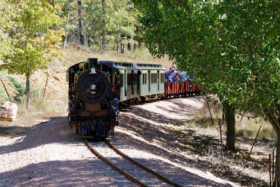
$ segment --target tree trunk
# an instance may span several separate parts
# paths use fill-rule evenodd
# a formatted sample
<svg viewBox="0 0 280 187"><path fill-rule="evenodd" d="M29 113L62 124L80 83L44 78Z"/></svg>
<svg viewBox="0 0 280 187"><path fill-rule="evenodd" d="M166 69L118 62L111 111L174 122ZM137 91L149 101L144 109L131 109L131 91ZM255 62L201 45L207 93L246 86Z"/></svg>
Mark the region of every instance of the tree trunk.
<svg viewBox="0 0 280 187"><path fill-rule="evenodd" d="M279 116L280 111L279 106L271 105L268 107L263 109L265 114L273 128L276 133L277 137L277 141L276 146L277 149L276 154L276 158L275 175L274 182L273 186L276 187L280 187L280 114Z"/></svg>
<svg viewBox="0 0 280 187"><path fill-rule="evenodd" d="M83 28L83 21L81 13L82 15L82 1L80 0L78 2L79 7L78 10L79 23L79 27L78 32L79 32L78 36L79 34L79 39L80 45L84 45L84 41Z"/></svg>
<svg viewBox="0 0 280 187"><path fill-rule="evenodd" d="M131 47L131 51L134 51L135 50L134 45L134 36L132 34L131 39L131 44L132 42ZM134 22L132 22L132 27L134 27Z"/></svg>
<svg viewBox="0 0 280 187"><path fill-rule="evenodd" d="M116 50L118 54L119 51L119 40L117 38L117 45L116 48L117 46Z"/></svg>
<svg viewBox="0 0 280 187"><path fill-rule="evenodd" d="M29 109L30 103L30 75L28 72L26 75L26 109Z"/></svg>
<svg viewBox="0 0 280 187"><path fill-rule="evenodd" d="M91 47L91 40L89 36L87 40L88 47Z"/></svg>
<svg viewBox="0 0 280 187"><path fill-rule="evenodd" d="M224 105L225 111L225 118L227 125L227 131L226 146L226 150L235 150L235 108L231 105L230 105L226 102L222 105Z"/></svg>
<svg viewBox="0 0 280 187"><path fill-rule="evenodd" d="M106 42L106 28L107 26L105 18L106 18L106 4L105 0L102 0L102 4L104 20L104 26L102 34L102 48L103 52L106 52L107 51Z"/></svg>
<svg viewBox="0 0 280 187"><path fill-rule="evenodd" d="M138 42L138 48L140 49L142 45L142 41L140 39Z"/></svg>
<svg viewBox="0 0 280 187"><path fill-rule="evenodd" d="M276 160L275 173L275 177L274 186L276 187L280 187L280 132L277 132L277 145Z"/></svg>
<svg viewBox="0 0 280 187"><path fill-rule="evenodd" d="M222 121L224 124L225 120L225 106L223 106L222 113Z"/></svg>
<svg viewBox="0 0 280 187"><path fill-rule="evenodd" d="M122 42L121 47L121 54L124 54L125 43L124 45Z"/></svg>
<svg viewBox="0 0 280 187"><path fill-rule="evenodd" d="M69 19L70 13L69 15L69 10L68 8L67 19L67 23L66 27L65 36L63 42L63 49L65 50L67 46L68 34L68 27Z"/></svg>

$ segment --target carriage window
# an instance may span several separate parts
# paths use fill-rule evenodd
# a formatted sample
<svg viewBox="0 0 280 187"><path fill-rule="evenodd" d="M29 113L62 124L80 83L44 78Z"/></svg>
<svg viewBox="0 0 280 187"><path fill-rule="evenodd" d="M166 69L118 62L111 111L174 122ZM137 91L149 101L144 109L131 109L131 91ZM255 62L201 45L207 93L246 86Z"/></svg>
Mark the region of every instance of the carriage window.
<svg viewBox="0 0 280 187"><path fill-rule="evenodd" d="M134 74L133 79L134 82L133 83L134 85L138 84L138 75L136 74Z"/></svg>
<svg viewBox="0 0 280 187"><path fill-rule="evenodd" d="M133 74L127 74L127 77L128 85L133 85L133 78L134 78Z"/></svg>
<svg viewBox="0 0 280 187"><path fill-rule="evenodd" d="M143 78L142 83L145 84L147 83L147 74L145 72L142 76Z"/></svg>
<svg viewBox="0 0 280 187"><path fill-rule="evenodd" d="M123 85L123 82L124 78L123 80L124 74L120 74L119 77L120 75L120 87L124 86Z"/></svg>
<svg viewBox="0 0 280 187"><path fill-rule="evenodd" d="M151 83L157 83L157 73L152 73L151 76Z"/></svg>
<svg viewBox="0 0 280 187"><path fill-rule="evenodd" d="M161 73L161 83L164 83L165 82L165 78L164 73Z"/></svg>

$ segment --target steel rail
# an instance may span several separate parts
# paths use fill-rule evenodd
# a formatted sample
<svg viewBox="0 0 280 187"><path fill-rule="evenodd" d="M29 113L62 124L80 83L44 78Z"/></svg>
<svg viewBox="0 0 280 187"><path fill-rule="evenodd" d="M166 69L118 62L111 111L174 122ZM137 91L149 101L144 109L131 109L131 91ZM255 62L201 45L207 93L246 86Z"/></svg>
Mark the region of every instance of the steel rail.
<svg viewBox="0 0 280 187"><path fill-rule="evenodd" d="M177 187L179 187L183 186L169 179L164 176L163 176L155 171L147 167L135 160L130 157L122 152L117 148L111 144L107 139L106 141L105 141L107 145L117 153L131 162L136 165L140 167L146 171L154 175L155 176L156 176L163 181L169 184Z"/></svg>
<svg viewBox="0 0 280 187"><path fill-rule="evenodd" d="M133 182L143 187L147 187L147 185L143 183L123 170L118 167L114 164L104 157L90 145L86 139L83 139L85 144L86 144L90 151L94 154L100 159L112 168L120 173Z"/></svg>

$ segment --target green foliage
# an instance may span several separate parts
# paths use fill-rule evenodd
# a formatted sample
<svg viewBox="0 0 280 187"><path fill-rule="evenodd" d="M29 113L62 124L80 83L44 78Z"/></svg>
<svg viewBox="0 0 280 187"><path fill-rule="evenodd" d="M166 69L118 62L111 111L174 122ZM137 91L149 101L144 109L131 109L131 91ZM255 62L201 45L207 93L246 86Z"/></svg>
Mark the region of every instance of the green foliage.
<svg viewBox="0 0 280 187"><path fill-rule="evenodd" d="M59 27L63 22L63 21L58 14L60 10L59 7L51 5L48 0L35 0L37 1L29 0L24 1L18 0L10 0L9 4L15 12L12 16L9 17L14 26L5 34L8 34L11 41L10 53L6 53L2 56L3 64L0 64L0 69L7 69L9 73L24 74L26 77L26 107L29 108L30 76L39 69L47 69L47 62L51 61L51 57L61 55L59 51L62 37L64 35L64 31L59 29Z"/></svg>
<svg viewBox="0 0 280 187"><path fill-rule="evenodd" d="M46 63L51 60L51 56L55 56L59 55L58 49L60 48L61 36L65 33L57 28L62 23L62 19L58 15L57 9L51 6L47 0L40 0L36 1L28 0L23 2L21 1L14 0L10 1L10 5L16 10L15 15L11 19L14 24L14 31L11 31L10 34L12 42L12 50L11 54L5 54L3 57L4 64L1 65L1 68L9 69L9 72L14 73L30 75L38 69L43 69L47 68Z"/></svg>
<svg viewBox="0 0 280 187"><path fill-rule="evenodd" d="M141 33L137 31L138 24L136 18L139 13L134 7L131 0L105 0L106 6L106 14L104 15L102 4L102 1L82 0L82 15L83 25L82 34L86 37L86 41L90 41L91 45L101 47L102 41L102 33L106 24L106 31L107 35L106 42L107 43L112 45L116 43L125 43L129 42L132 43L136 43L135 39L138 39L142 37ZM78 32L80 32L78 23L79 21L78 10L79 6L76 0L69 3L69 1L62 0L58 2L62 7L63 12L60 15L67 18L67 22L64 27L67 32L68 40L72 42L78 43L79 39Z"/></svg>
<svg viewBox="0 0 280 187"><path fill-rule="evenodd" d="M128 40L127 36L134 37L136 28L134 24L135 24L136 20L136 12L133 8L132 3L128 0L106 0L106 15L104 15L101 1L98 2L94 1L90 1L84 4L86 13L85 17L85 21L90 24L86 28L88 34L94 36L95 43L101 43L101 34L103 30L105 23L106 25L108 37L107 38L107 42L112 43L116 42L116 41L120 42L124 40Z"/></svg>
<svg viewBox="0 0 280 187"><path fill-rule="evenodd" d="M9 36L9 31L12 31L13 27L13 21L9 18L14 16L14 10L8 2L9 1L4 0L0 0L0 40L0 59L1 59L3 54L9 54L11 51L12 50L11 39Z"/></svg>
<svg viewBox="0 0 280 187"><path fill-rule="evenodd" d="M166 54L172 59L176 60L180 68L186 70L196 73L196 77L205 90L219 95L222 101L228 101L232 104L239 105L238 108L243 109L253 108L258 114L263 114L263 106L267 107L274 103L279 103L280 84L279 69L279 53L280 49L279 36L279 27L280 15L279 2L273 1L213 1L182 1L162 0L152 1L134 0L138 8L142 13L141 21L145 34L145 40L150 51L155 55L160 57Z"/></svg>
<svg viewBox="0 0 280 187"><path fill-rule="evenodd" d="M17 94L13 97L13 101L20 103L22 102L22 98L26 93L26 87L24 82L20 82L15 79L14 77L8 76L7 77L8 79L15 89L16 93L14 94ZM41 90L32 88L30 89L31 94L35 99L39 99L40 95L40 91ZM7 96L6 98L5 96L6 100L8 100Z"/></svg>
<svg viewBox="0 0 280 187"><path fill-rule="evenodd" d="M5 94L3 90L0 90L0 99L1 97L0 103L0 107L4 102L5 101L9 101L9 99L7 95Z"/></svg>
<svg viewBox="0 0 280 187"><path fill-rule="evenodd" d="M22 99L22 98L26 92L26 88L24 83L19 82L13 77L9 76L7 77L12 84L14 86L16 90L16 94L14 98L13 97L14 101L15 101L19 103L21 103Z"/></svg>

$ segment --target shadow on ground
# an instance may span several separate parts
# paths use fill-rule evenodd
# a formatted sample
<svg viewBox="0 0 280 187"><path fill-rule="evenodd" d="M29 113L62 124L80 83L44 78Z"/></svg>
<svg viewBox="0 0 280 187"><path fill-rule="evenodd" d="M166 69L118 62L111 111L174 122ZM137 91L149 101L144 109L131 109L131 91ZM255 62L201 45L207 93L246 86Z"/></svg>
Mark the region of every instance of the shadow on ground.
<svg viewBox="0 0 280 187"><path fill-rule="evenodd" d="M194 130L190 129L183 131L175 130L173 131L163 125L166 124L174 123L181 125L184 123L178 123L178 121L167 117L158 113L152 112L137 107L129 112L124 113L119 117L120 123L120 128L125 129L117 132L115 136L120 139L124 140L128 139L127 144L133 146L139 149L148 149L153 150L160 155L166 155L167 159L174 161L172 162L184 163L188 166L210 171L218 176L243 185L248 185L267 186L266 182L245 174L238 171L233 171L227 166L228 162L221 166L218 166L214 163L210 161L195 159L188 159L177 154L173 154L164 149L165 147L169 147L189 153L198 155L199 156L206 156L210 154L215 157L218 156L217 159L220 159L221 155L218 155L221 151L218 140L208 135L195 135ZM224 152L223 157L231 159L237 154L229 152ZM154 142L161 143L163 147L160 147L150 144ZM164 124L160 126L155 125L154 122ZM134 136L143 138L144 142L140 140ZM242 167L247 167L242 160ZM180 108L180 102L175 104ZM249 167L250 163L246 165ZM236 159L241 159L237 157Z"/></svg>
<svg viewBox="0 0 280 187"><path fill-rule="evenodd" d="M74 135L73 137L69 136L65 136L65 139L61 139L58 135L62 135L66 134L70 135L71 133L70 129L67 125L67 118L65 117L58 117L60 118L55 118L49 121L41 123L29 128L28 127L24 128L22 128L22 132L18 133L13 136L14 137L20 136L21 138L15 142L13 144L9 145L0 146L0 155L4 153L10 153L33 148L42 145L52 143L59 143L63 144L69 142L69 139L73 139ZM9 127L5 129L8 131ZM11 128L18 128L16 127L10 127ZM5 133L6 132L1 132L1 134Z"/></svg>
<svg viewBox="0 0 280 187"><path fill-rule="evenodd" d="M105 165L102 161L96 160L70 160L66 161L53 161L43 162L36 164L32 164L22 168L8 172L2 173L0 175L0 186L64 186L110 186L118 184L122 185L126 185L128 181L117 173L110 170L109 166ZM108 172L104 172L107 168Z"/></svg>
<svg viewBox="0 0 280 187"><path fill-rule="evenodd" d="M170 179L183 186L218 186L232 186L228 184L221 184L212 180L210 180L206 178L195 173L189 171L182 167L178 167L175 163L174 165L171 159L169 163L169 161L158 159L156 157L152 157L145 159L138 157L138 158L133 158L136 160L140 163L158 172L162 175ZM115 157L110 157L106 159L108 159L119 167L124 169L126 170L126 166L127 160L120 159ZM144 181L146 181L150 182L151 178L147 177L146 172L144 172L140 169L138 170L137 171L137 176L136 178L145 183ZM134 141L132 142L133 148L130 149L136 150L135 149L135 147L139 147L140 145L138 141ZM159 153L166 150L157 148L156 147L155 152ZM128 140L132 139L124 134L118 134L120 135L124 135L124 137ZM107 148L106 144L101 145L100 143L99 148L102 147ZM122 143L121 146L125 146ZM155 184L155 186L160 186L156 184ZM143 145L146 146L146 144ZM128 173L130 173L129 170Z"/></svg>
<svg viewBox="0 0 280 187"><path fill-rule="evenodd" d="M30 129L30 127L14 126L0 126L0 136L8 136L15 137L20 136L21 133L26 131Z"/></svg>

